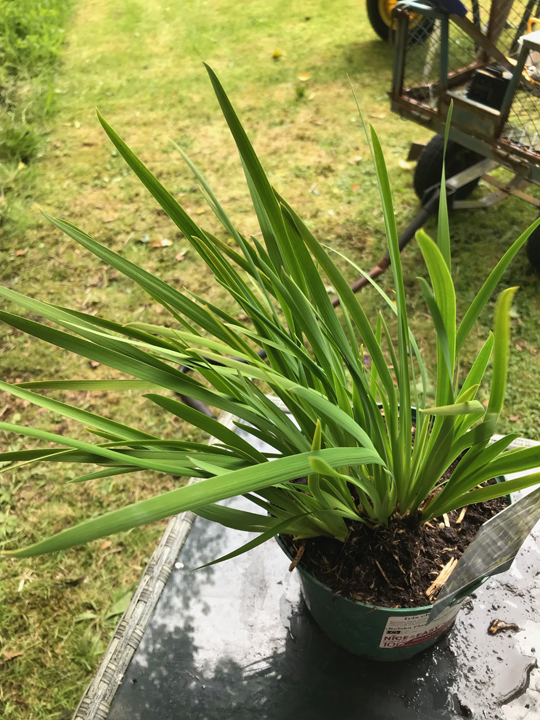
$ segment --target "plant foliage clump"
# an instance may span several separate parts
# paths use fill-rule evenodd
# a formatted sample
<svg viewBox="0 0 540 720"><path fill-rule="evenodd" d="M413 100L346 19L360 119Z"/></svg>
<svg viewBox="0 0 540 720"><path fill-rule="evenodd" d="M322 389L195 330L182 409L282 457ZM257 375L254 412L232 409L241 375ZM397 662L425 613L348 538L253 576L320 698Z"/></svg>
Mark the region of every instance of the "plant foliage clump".
<svg viewBox="0 0 540 720"><path fill-rule="evenodd" d="M422 357L409 325L391 193L380 143L372 127L368 137L377 174L395 289L395 302L374 281L370 281L397 319L397 338L392 337L381 312L374 328L335 262L286 201L272 188L231 104L214 72L207 68L218 100L238 148L264 241L241 236L195 165L178 149L199 180L208 203L236 245L232 247L198 226L101 116L101 124L123 158L200 255L215 278L228 291L247 318L244 322L190 292L180 292L103 246L66 221L46 216L71 238L134 281L170 313L170 322L163 326L134 323L125 324L56 306L4 289L3 297L58 327L3 311L0 317L15 328L134 378L99 381L53 380L2 386L6 391L53 412L80 421L100 439L95 444L2 422L1 429L44 441L42 448L4 453L2 461L76 462L102 468L79 476L78 483L148 468L177 476L194 476L201 481L105 514L8 554L23 557L61 550L187 510L223 524L260 534L240 550L248 549L283 531L301 538L323 535L346 540L349 521L360 521L373 528L387 524L392 516L418 513L420 523L465 505L484 501L540 482L538 473L497 485L477 487L492 477L540 466L540 447L506 451L515 433L490 444L504 400L509 348L511 303L516 287L503 291L497 299L493 329L462 384L458 367L465 340L505 270L538 222L514 242L480 289L461 321L457 322L446 199L441 195L437 243L420 231L417 238L431 281L419 280L432 320L437 349L436 406L427 407L427 380ZM148 401L214 436L218 442L213 446L158 437L39 394L37 389L123 390L148 389ZM214 419L157 390L186 395L237 417L236 425L264 441L270 449L263 453ZM221 500L242 494L267 514L247 512L216 504ZM494 365L487 408L475 398L490 359ZM342 309L336 312L328 296L323 276L334 286ZM460 459L449 480L440 480L455 460ZM412 406L417 408L415 433L412 428ZM187 375L180 366L199 376ZM307 485L294 481L306 477Z"/></svg>

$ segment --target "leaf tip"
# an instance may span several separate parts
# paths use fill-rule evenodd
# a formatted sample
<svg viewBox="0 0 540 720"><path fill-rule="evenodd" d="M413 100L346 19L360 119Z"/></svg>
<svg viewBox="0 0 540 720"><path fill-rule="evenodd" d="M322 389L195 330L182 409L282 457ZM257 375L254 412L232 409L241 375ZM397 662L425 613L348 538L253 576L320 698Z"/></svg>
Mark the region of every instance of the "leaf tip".
<svg viewBox="0 0 540 720"><path fill-rule="evenodd" d="M421 228L416 232L415 237L418 243L424 242L433 241L429 235Z"/></svg>
<svg viewBox="0 0 540 720"><path fill-rule="evenodd" d="M203 64L206 70L212 81L216 80L217 82L217 77L210 65L203 61Z"/></svg>
<svg viewBox="0 0 540 720"><path fill-rule="evenodd" d="M98 120L104 129L106 129L110 126L100 112L98 108L96 108L96 115L98 119Z"/></svg>
<svg viewBox="0 0 540 720"><path fill-rule="evenodd" d="M53 223L55 223L55 218L47 213L47 211L40 209L41 214L48 220Z"/></svg>

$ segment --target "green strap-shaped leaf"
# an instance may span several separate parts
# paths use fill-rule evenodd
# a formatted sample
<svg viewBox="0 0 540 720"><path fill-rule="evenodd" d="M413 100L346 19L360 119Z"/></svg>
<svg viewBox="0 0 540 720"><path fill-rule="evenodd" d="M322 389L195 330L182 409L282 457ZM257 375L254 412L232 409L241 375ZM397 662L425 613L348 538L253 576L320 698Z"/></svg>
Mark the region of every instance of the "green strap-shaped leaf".
<svg viewBox="0 0 540 720"><path fill-rule="evenodd" d="M119 338L94 326L81 317L77 318L70 313L50 304L41 302L4 288L0 288L0 292L3 296L44 317L76 333L102 347L142 361L146 364L169 372L171 367L154 355L159 355L177 363L183 360L182 356L174 346L172 350L159 344L150 343L126 338ZM149 348L154 353L149 353L142 350L138 346ZM117 325L117 332L124 332L124 326ZM152 341L152 336L146 336Z"/></svg>
<svg viewBox="0 0 540 720"><path fill-rule="evenodd" d="M433 322L436 329L438 343L445 365L448 376L449 383L451 384L453 379L453 369L447 333L443 318L435 297L428 284L423 278L418 278L422 293L430 311Z"/></svg>
<svg viewBox="0 0 540 720"><path fill-rule="evenodd" d="M44 212L44 216L53 224L99 258L133 280L139 285L154 299L168 309L173 308L218 337L220 337L220 328L203 309L184 295L156 277L138 266L98 243L80 229L69 223L51 216Z"/></svg>
<svg viewBox="0 0 540 720"><path fill-rule="evenodd" d="M68 484L77 483L117 476L125 474L129 474L140 470L140 468L134 467L123 467L119 466L112 468L108 468L98 471L80 476L72 480L68 480Z"/></svg>
<svg viewBox="0 0 540 720"><path fill-rule="evenodd" d="M217 564L239 556L270 540L273 537L281 533L291 533L296 536L295 526L309 515L309 513L305 513L300 515L290 518L275 525L241 547L217 559L193 569L197 570Z"/></svg>
<svg viewBox="0 0 540 720"><path fill-rule="evenodd" d="M448 109L445 127L441 180L438 213L438 222L437 243L442 256L445 261L449 271L451 270L451 251L447 201L446 178L446 159L447 147L453 109L453 99Z"/></svg>
<svg viewBox="0 0 540 720"><path fill-rule="evenodd" d="M509 451L501 455L490 464L488 468L482 471L478 484L491 478L511 473L524 471L540 467L540 445L532 447ZM505 442L508 439L504 438Z"/></svg>
<svg viewBox="0 0 540 720"><path fill-rule="evenodd" d="M488 480L511 473L537 469L540 465L540 446L516 450L511 450L501 453L508 444L509 437L505 437L495 443L481 452L476 462L477 469L468 473L457 482L452 483L452 477L440 494L426 506L425 511L433 518L446 511L441 509L458 502L457 498L467 495L472 489ZM498 451L493 461L494 445L498 445ZM482 463L482 456L486 457L486 462ZM464 458L466 460L468 454L474 451L470 450ZM503 490L500 495L507 494Z"/></svg>
<svg viewBox="0 0 540 720"><path fill-rule="evenodd" d="M481 423L471 430L469 430L459 437L454 443L449 454L450 464L463 452L469 448L474 448L475 445L486 445L492 436L492 432L489 424ZM519 437L518 433L505 436L509 446L513 441ZM449 482L453 481L450 478Z"/></svg>
<svg viewBox="0 0 540 720"><path fill-rule="evenodd" d="M161 386L145 381L137 380L72 380L54 381L48 380L46 381L37 381L18 383L16 387L28 389L56 390L103 391L112 391L141 390L156 389Z"/></svg>
<svg viewBox="0 0 540 720"><path fill-rule="evenodd" d="M92 453L96 456L115 461L123 465L126 465L126 454L113 450L102 445L97 446L68 437L32 428L1 422L0 429L6 432L13 432L22 435L36 438L61 445ZM178 475L189 475L192 470L189 466L183 466L178 463L161 461L153 459L142 459L130 454L128 463L140 467ZM185 456L185 452L178 455Z"/></svg>
<svg viewBox="0 0 540 720"><path fill-rule="evenodd" d="M419 230L416 235L417 240L428 269L436 301L443 320L447 335L451 366L453 367L455 361L456 335L456 304L455 291L450 271L440 250L430 237L424 231Z"/></svg>
<svg viewBox="0 0 540 720"><path fill-rule="evenodd" d="M104 536L123 531L188 510L195 510L199 507L231 497L257 491L266 487L304 476L312 470L308 459L314 455L311 451L232 472L227 475L207 479L128 506L89 520L26 548L4 553L17 557L28 557L70 548ZM361 464L381 462L376 454L363 448L328 448L316 453L333 468ZM8 431L20 432L21 428L9 425ZM40 433L46 437L51 434Z"/></svg>
<svg viewBox="0 0 540 720"><path fill-rule="evenodd" d="M51 459L53 456L67 452L63 449L41 448L28 450L9 451L0 453L0 463L20 461L25 462L44 458Z"/></svg>
<svg viewBox="0 0 540 720"><path fill-rule="evenodd" d="M182 232L190 242L193 236L200 237L204 234L201 229L183 209L175 199L139 159L116 132L98 112L98 119L107 134L121 155L135 174Z"/></svg>
<svg viewBox="0 0 540 720"><path fill-rule="evenodd" d="M24 400L30 401L33 404L64 416L92 426L98 429L110 432L126 440L133 439L143 439L147 438L156 439L156 437L149 434L108 419L90 412L76 408L72 406L21 388L16 385L0 382L0 389Z"/></svg>
<svg viewBox="0 0 540 720"><path fill-rule="evenodd" d="M338 255L368 281L371 285L383 299L392 312L397 316L397 309L396 305L385 292L377 282L356 263L338 250L334 248L326 247L330 250ZM409 341L413 348L418 364L422 381L423 391L423 396L426 396L427 378L421 354L414 336L409 327ZM420 407L417 402L416 407ZM343 311L347 312L345 307Z"/></svg>
<svg viewBox="0 0 540 720"><path fill-rule="evenodd" d="M449 498L447 502L437 507L436 514L433 514L431 506L427 507L425 512L422 516L422 522L426 522L433 518L471 504L483 502L531 487L540 484L540 473L533 474L510 480L500 483L496 483L479 489L470 491L454 498Z"/></svg>
<svg viewBox="0 0 540 720"><path fill-rule="evenodd" d="M287 206L301 235L302 239L332 283L341 301L345 305L363 340L372 359L372 362L376 364L382 382L389 396L395 398L395 388L383 354L377 342L369 321L358 300L340 271L330 258L323 248L299 217L291 208ZM364 381L361 376L357 375L359 380Z"/></svg>
<svg viewBox="0 0 540 720"><path fill-rule="evenodd" d="M484 376L493 348L494 340L493 333L490 332L488 338L482 347L471 368L463 384L457 399L458 402L468 390L473 386L479 386Z"/></svg>
<svg viewBox="0 0 540 720"><path fill-rule="evenodd" d="M124 325L107 319L77 311L57 305L52 305L55 309L72 318L72 320L78 324L82 323L87 327L101 328L113 333L118 333L124 336L149 343L154 347L156 346L173 350L178 350L176 345L154 335L139 330L129 325Z"/></svg>
<svg viewBox="0 0 540 720"><path fill-rule="evenodd" d="M352 483L362 490L372 500L374 507L374 511L377 516L380 514L381 506L381 502L375 487L360 479L340 473L331 468L322 458L312 457L310 463L313 470L319 474L335 478L340 479L347 483Z"/></svg>
<svg viewBox="0 0 540 720"><path fill-rule="evenodd" d="M367 433L346 413L315 391L301 386L292 387L292 392L302 397L317 409L316 410L331 424L334 423L345 430L357 440L360 444L376 453L375 447ZM381 464L383 462L378 455Z"/></svg>
<svg viewBox="0 0 540 720"><path fill-rule="evenodd" d="M399 364L395 369L398 382L400 407L399 414L399 442L395 445L394 456L395 477L399 500L404 502L406 491L406 480L409 476L411 458L409 449L412 442L412 429L408 349L409 332L404 284L397 230L392 197L384 155L375 129L370 124L372 152L383 210L391 267L396 295L398 323L398 336Z"/></svg>
<svg viewBox="0 0 540 720"><path fill-rule="evenodd" d="M328 508L330 505L323 495L320 488L320 479L318 473L310 473L307 477L308 487L313 497L320 503L322 507ZM322 427L320 419L317 419L316 426L312 442L312 450L315 451L322 449Z"/></svg>
<svg viewBox="0 0 540 720"><path fill-rule="evenodd" d="M538 218L511 246L506 252L490 274L468 309L458 329L456 341L456 352L459 353L473 326L485 306L491 297L498 283L507 267L520 249L527 241L529 236L536 228L540 226L540 218Z"/></svg>
<svg viewBox="0 0 540 720"><path fill-rule="evenodd" d="M279 273L282 264L281 257L286 267L297 284L302 288L305 283L301 269L288 237L280 207L260 162L218 78L209 66L205 65L224 116L236 143L242 160L255 209L260 220L268 251L274 265L275 271ZM265 218L268 222L272 231L264 231ZM276 245L271 241L272 236L275 240Z"/></svg>
<svg viewBox="0 0 540 720"><path fill-rule="evenodd" d="M448 494L455 494L464 491L474 486L479 472L502 454L511 443L514 436L505 436L488 445L489 439L493 434L493 423L483 422L474 431L484 438L483 442L476 443L461 459L442 492L433 499L434 503L442 502ZM489 433L489 438L484 437Z"/></svg>
<svg viewBox="0 0 540 720"><path fill-rule="evenodd" d="M200 507L196 511L197 515L213 522L217 522L226 527L247 532L262 532L274 527L279 523L278 519L265 515L253 513L214 503Z"/></svg>
<svg viewBox="0 0 540 720"><path fill-rule="evenodd" d="M493 366L490 395L487 410L487 416L493 416L498 417L503 406L506 388L510 339L510 313L513 297L518 287L513 287L505 290L498 296L494 316L494 335Z"/></svg>
<svg viewBox="0 0 540 720"><path fill-rule="evenodd" d="M462 402L451 405L422 409L421 412L431 415L438 416L450 416L474 414L484 413L486 408L478 401L470 401L468 402Z"/></svg>
<svg viewBox="0 0 540 720"><path fill-rule="evenodd" d="M266 457L235 432L216 420L193 408L170 398L160 395L148 394L145 397L164 409L207 433L212 437L216 438L226 445L237 449L245 455L249 456L256 462L266 462Z"/></svg>
<svg viewBox="0 0 540 720"><path fill-rule="evenodd" d="M292 213L284 199L277 195L281 203L284 217L295 255L297 255L305 276L310 295L317 310L333 341L338 348L346 362L353 365L359 362L354 350L356 343L352 349L340 323L335 309L332 305L319 271L314 262L304 243L299 229L296 224ZM351 343L355 342L351 337Z"/></svg>
<svg viewBox="0 0 540 720"><path fill-rule="evenodd" d="M271 423L265 423L264 418L248 410L243 404L226 397L220 393L208 389L194 379L170 366L165 370L150 366L141 361L97 345L88 341L21 317L0 311L0 319L22 331L87 358L147 381L151 383L188 396L236 415L249 422L271 428Z"/></svg>

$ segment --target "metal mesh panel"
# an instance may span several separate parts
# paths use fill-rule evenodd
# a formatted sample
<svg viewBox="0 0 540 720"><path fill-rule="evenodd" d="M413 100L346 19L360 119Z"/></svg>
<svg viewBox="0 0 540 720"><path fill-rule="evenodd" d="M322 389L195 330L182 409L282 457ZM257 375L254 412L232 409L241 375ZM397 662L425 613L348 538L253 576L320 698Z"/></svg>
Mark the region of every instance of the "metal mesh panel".
<svg viewBox="0 0 540 720"><path fill-rule="evenodd" d="M450 22L449 29L448 66L449 74L455 73L473 63L478 57L478 49L472 38L460 28Z"/></svg>
<svg viewBox="0 0 540 720"><path fill-rule="evenodd" d="M435 107L438 100L438 83L440 64L440 21L433 22L427 18L423 18L419 25L409 32L404 77L404 92L408 96L421 101L430 107Z"/></svg>
<svg viewBox="0 0 540 720"><path fill-rule="evenodd" d="M436 109L439 99L440 51L441 23L422 16L412 14L410 18L403 79L403 95L419 102L427 108ZM540 0L514 0L510 10L497 0L492 4L486 0L463 0L469 12L467 16L484 35L488 37L509 60L515 62L520 50L518 39L527 32L527 21L532 17L540 18ZM501 136L510 143L540 153L540 82L519 85L515 95L506 125ZM448 69L449 78L476 63L480 64L495 61L487 60L483 50L479 48L471 37L454 23L449 22ZM458 85L453 85L452 92L466 99L471 80L467 78Z"/></svg>
<svg viewBox="0 0 540 720"><path fill-rule="evenodd" d="M507 122L503 131L501 137L514 144L531 151L540 154L540 97L536 96L531 92L524 89L519 89L514 98Z"/></svg>

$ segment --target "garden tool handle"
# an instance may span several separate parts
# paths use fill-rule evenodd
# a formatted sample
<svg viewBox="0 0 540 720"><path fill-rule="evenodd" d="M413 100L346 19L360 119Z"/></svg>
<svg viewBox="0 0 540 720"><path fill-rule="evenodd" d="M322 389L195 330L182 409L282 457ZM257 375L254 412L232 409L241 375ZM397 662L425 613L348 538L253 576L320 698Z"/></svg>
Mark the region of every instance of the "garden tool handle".
<svg viewBox="0 0 540 720"><path fill-rule="evenodd" d="M430 197L423 205L419 212L410 224L401 235L398 240L399 251L401 252L436 209L438 206L440 191L440 185L434 191L430 193ZM383 273L390 265L390 256L387 252L372 269L368 274L371 279L374 279ZM364 287L369 284L369 280L363 276L355 281L351 286L351 290L355 293L359 291ZM340 302L340 298L336 296L331 300L333 307L339 306Z"/></svg>

